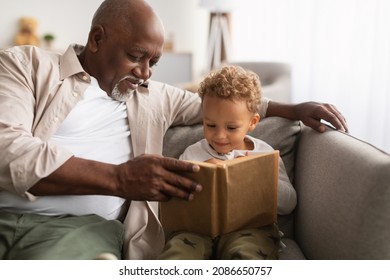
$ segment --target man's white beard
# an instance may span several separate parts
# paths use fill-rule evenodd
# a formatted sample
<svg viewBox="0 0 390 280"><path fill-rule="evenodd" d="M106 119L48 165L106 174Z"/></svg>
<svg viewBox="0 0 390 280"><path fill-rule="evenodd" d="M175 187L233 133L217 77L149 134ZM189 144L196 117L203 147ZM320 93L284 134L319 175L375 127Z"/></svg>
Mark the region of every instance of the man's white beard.
<svg viewBox="0 0 390 280"><path fill-rule="evenodd" d="M138 79L132 76L127 76L123 78L114 86L114 88L111 93L111 97L115 100L122 102L123 102L127 101L130 97L136 90L137 89L129 89L124 92L121 92L119 89L119 84L124 80L129 78L133 81L137 81L138 86L145 82L144 81L143 79Z"/></svg>
<svg viewBox="0 0 390 280"><path fill-rule="evenodd" d="M131 94L136 90L129 89L124 92L125 93L120 92L119 87L119 83L117 83L111 93L111 97L115 100L117 101L124 102L126 101L130 98Z"/></svg>

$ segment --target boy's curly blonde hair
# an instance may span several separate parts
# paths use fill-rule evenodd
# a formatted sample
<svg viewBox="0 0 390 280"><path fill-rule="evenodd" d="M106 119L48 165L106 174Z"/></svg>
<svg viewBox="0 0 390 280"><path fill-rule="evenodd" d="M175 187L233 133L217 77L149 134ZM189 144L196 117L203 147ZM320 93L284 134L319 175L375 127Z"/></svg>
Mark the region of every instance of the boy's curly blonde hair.
<svg viewBox="0 0 390 280"><path fill-rule="evenodd" d="M258 75L253 72L253 71L245 69L239 66L229 65L210 73L201 83L198 92L203 102L204 95L207 95L219 97L225 99L246 101L248 110L253 113L258 113L261 101L261 83Z"/></svg>

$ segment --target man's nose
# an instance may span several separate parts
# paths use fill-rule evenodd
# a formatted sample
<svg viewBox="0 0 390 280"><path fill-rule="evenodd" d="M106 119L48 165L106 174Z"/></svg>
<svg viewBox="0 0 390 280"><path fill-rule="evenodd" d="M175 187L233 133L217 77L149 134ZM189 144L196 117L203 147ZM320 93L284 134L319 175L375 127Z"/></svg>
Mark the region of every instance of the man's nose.
<svg viewBox="0 0 390 280"><path fill-rule="evenodd" d="M137 78L145 80L145 81L149 79L151 75L151 68L148 63L139 63L134 70L134 74Z"/></svg>

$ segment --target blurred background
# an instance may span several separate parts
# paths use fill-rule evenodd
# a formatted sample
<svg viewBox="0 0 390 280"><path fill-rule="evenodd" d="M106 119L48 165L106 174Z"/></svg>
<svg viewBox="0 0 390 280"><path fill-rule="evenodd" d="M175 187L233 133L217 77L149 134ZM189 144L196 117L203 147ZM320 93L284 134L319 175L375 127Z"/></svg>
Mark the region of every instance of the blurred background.
<svg viewBox="0 0 390 280"><path fill-rule="evenodd" d="M347 119L351 134L368 142L390 153L390 1L384 0L221 0L148 0L164 21L167 41L163 58L156 68L154 77L159 80L180 86L190 83L197 83L207 71L225 62L281 63L289 65L291 73L289 96L279 101L293 102L314 101L334 103ZM10 1L0 0L0 50L15 45L16 36L21 33L21 18L34 18L36 22L34 32L39 41L40 46L63 52L70 43L85 44L93 14L102 1L98 0L16 0Z"/></svg>

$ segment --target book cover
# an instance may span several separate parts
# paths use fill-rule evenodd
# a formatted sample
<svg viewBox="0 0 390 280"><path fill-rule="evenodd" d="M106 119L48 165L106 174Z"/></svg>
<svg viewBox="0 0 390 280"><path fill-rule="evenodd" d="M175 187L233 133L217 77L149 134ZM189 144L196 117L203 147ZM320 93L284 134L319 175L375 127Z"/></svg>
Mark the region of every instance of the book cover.
<svg viewBox="0 0 390 280"><path fill-rule="evenodd" d="M198 182L203 186L203 190L195 195L193 201L187 201L173 197L170 201L160 203L160 217L164 230L168 232L175 231L189 231L208 235L214 237L241 229L258 227L277 222L277 194L279 163L279 150L267 153L256 154L224 161L215 164L203 162L196 162L200 167L200 171L196 173L184 173L185 176Z"/></svg>

